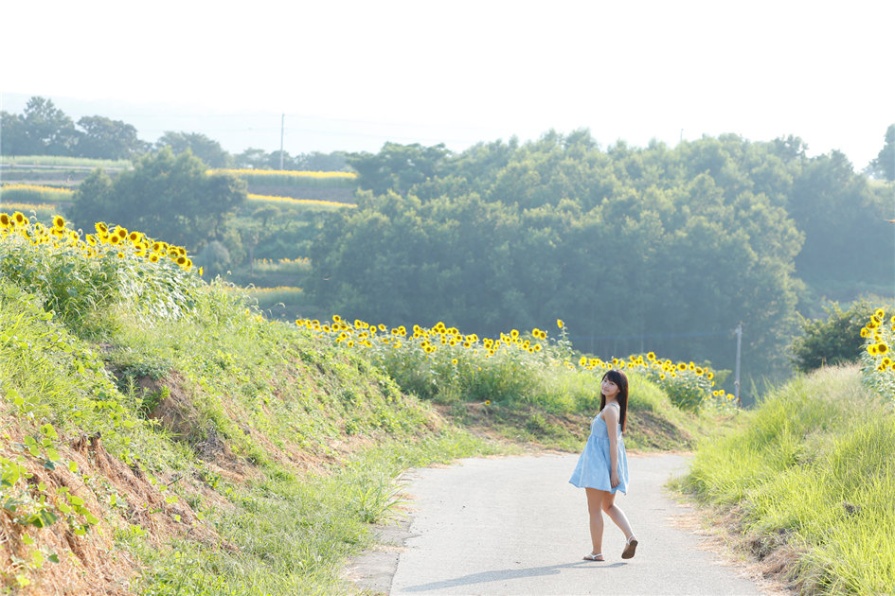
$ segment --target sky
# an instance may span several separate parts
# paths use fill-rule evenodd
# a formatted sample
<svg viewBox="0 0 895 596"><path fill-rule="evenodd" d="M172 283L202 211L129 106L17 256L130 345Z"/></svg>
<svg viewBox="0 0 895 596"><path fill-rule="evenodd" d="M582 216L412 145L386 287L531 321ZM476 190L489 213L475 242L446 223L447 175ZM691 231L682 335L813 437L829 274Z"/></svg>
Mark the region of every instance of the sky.
<svg viewBox="0 0 895 596"><path fill-rule="evenodd" d="M290 152L378 151L385 142L440 144L458 152L480 142L536 139L551 130L566 134L585 127L603 148L620 141L642 148L654 140L673 146L683 141L732 132L756 143L790 135L800 137L813 155L840 150L861 170L883 147L886 129L895 119L895 3L889 0L659 1L615 0L453 0L449 1L261 0L240 4L161 0L129 3L102 0L5 2L0 50L0 109L20 114L29 96L48 97L69 116L102 115L136 125L141 140L154 141L167 130L204 133L235 154L252 147Z"/></svg>

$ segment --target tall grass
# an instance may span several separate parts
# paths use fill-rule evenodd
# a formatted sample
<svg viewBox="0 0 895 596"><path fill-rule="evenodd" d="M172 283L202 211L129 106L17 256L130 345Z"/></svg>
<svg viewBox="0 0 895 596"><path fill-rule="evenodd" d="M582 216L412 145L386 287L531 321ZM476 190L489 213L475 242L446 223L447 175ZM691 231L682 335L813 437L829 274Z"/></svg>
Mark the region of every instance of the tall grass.
<svg viewBox="0 0 895 596"><path fill-rule="evenodd" d="M384 523L392 519L403 500L401 489L395 478L409 466L421 466L471 455L496 453L496 449L463 431L449 431L416 443L385 441L326 473L306 475L300 478L283 471L275 471L250 484L230 486L230 499L239 515L228 509L209 508L204 512L226 542L240 546L238 551L231 549L201 549L194 543L180 541L160 550L150 549L144 542L121 535L122 539L149 564L149 571L141 581L140 588L151 594L189 594L197 596L215 596L219 594L322 594L349 593L353 591L337 573L346 557L373 546L372 523Z"/></svg>
<svg viewBox="0 0 895 596"><path fill-rule="evenodd" d="M865 594L889 593L895 585L895 512L892 499L895 489L895 419L890 406L863 386L858 368L829 368L795 380L772 393L755 412L746 428L723 438L701 444L683 487L704 501L738 510L744 532L753 538L759 556L766 556L772 549L783 546L798 554L788 566L788 577L805 593Z"/></svg>
<svg viewBox="0 0 895 596"><path fill-rule="evenodd" d="M22 215L0 213L0 425L11 440L0 442L0 530L17 539L0 541L0 556L15 556L15 570L0 569L0 590L31 586L35 593L53 592L36 561L57 560L77 579L87 574L101 591L108 576L88 566L100 560L132 561L136 579L124 576L113 581L150 594L326 594L350 591L339 575L345 558L371 544L370 524L385 520L402 502L396 479L405 468L498 449L448 423L441 412L469 405L482 416L494 415L521 440L533 438L576 449L588 426L575 416L589 418L596 407L598 375L572 363L569 347L559 343L544 349L559 365L545 368L533 340L546 340L546 332L534 329L530 339L513 332L506 336L507 350L466 337L467 353L434 350L435 335L428 336L427 350L385 351L394 361L377 360L306 327L266 320L249 296L219 281L204 283L175 246L157 259L156 243L133 231L103 229L83 239L58 216L48 228ZM672 407L650 380L638 384L642 413ZM79 558L52 538L67 532L82 538ZM101 439L108 449L92 459L72 446ZM416 382L419 394L445 406L438 409L402 390ZM66 472L60 482L41 482L45 470Z"/></svg>
<svg viewBox="0 0 895 596"><path fill-rule="evenodd" d="M117 536L118 544L104 543L102 558L91 550L87 562L109 557L123 562L136 556L143 571L138 585L147 593L338 593L346 591L339 574L344 557L370 544L369 524L383 519L400 501L393 481L403 466L456 454L468 455L486 450L480 440L445 426L429 407L399 392L393 382L358 355L339 350L290 325L265 320L247 297L218 282L206 285L196 274L169 262L141 258L119 242L113 251L100 242L86 245L56 217L51 229L41 228L22 214L0 214L0 423L8 440L0 441L0 530L16 540L0 542L0 554L22 561L0 571L0 591L29 586L39 594L55 591L43 579L47 557L64 566L78 559L53 542L57 530L85 538L78 549L92 549L91 535ZM113 477L73 451L73 443L101 438L110 458L119 461L129 477ZM64 470L66 486L37 479L49 470ZM163 521L198 535L158 532ZM382 441L387 446L380 451L364 448Z"/></svg>

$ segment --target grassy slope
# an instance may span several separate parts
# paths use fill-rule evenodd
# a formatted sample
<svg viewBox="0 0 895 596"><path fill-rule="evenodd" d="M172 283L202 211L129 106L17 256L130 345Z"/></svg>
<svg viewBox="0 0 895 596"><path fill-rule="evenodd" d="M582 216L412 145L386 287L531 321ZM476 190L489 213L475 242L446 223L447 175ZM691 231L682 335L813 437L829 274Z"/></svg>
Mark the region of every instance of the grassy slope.
<svg viewBox="0 0 895 596"><path fill-rule="evenodd" d="M458 356L478 384L453 386L433 373L433 364L449 364L450 354L431 360L417 350L389 353L393 363L445 404L442 411L398 389L397 383L358 351L340 347L302 327L266 320L240 293L220 283L206 284L169 250L156 262L136 234L125 244L109 235L92 247L74 240L58 220L49 228L0 216L0 316L0 585L0 591L20 593L284 594L345 592L340 570L347 557L371 544L370 524L382 520L397 504L395 477L406 468L467 455L507 451L507 439L528 445L579 448L593 411L597 378L592 372L542 364L527 352L511 351L485 361L477 349ZM654 384L635 380L631 408L641 422L630 446L682 446L699 432L700 418L681 414Z"/></svg>
<svg viewBox="0 0 895 596"><path fill-rule="evenodd" d="M429 404L400 393L394 383L353 352L337 348L292 326L265 320L243 304L239 295L219 286L201 286L193 296L194 312L178 319L150 317L118 303L90 316L89 329L72 329L73 322L47 316L37 298L0 279L0 394L0 454L4 478L0 552L3 586L25 594L58 591L125 593L218 593L224 584L236 593L305 593L343 591L339 573L345 558L371 544L370 523L378 521L397 503L393 480L405 467L505 449L475 436L507 437L551 447L575 445L587 428L586 417L509 409L495 420L469 418L475 433L464 431ZM696 428L653 387L634 392L642 397L632 411L653 412L657 423L651 433L661 447L681 446ZM513 420L521 421L524 433L508 430Z"/></svg>
<svg viewBox="0 0 895 596"><path fill-rule="evenodd" d="M219 288L207 288L199 298L200 313L174 321L138 319L124 309L113 309L104 321L105 333L97 341L84 341L44 313L35 299L2 281L0 357L0 430L4 439L0 450L4 478L0 552L3 585L25 587L23 593L42 593L64 589L175 592L178 585L195 594L223 578L239 593L331 590L339 580L334 572L346 554L370 541L367 525L388 510L392 497L391 481L403 466L490 450L468 435L450 428L430 407L400 393L391 382L361 360L303 335L295 328L263 321ZM262 521L277 526L261 534L270 541L261 545L255 526ZM183 577L182 555L193 558L188 577ZM371 448L393 450L371 456ZM284 560L286 544L295 546Z"/></svg>
<svg viewBox="0 0 895 596"><path fill-rule="evenodd" d="M775 390L751 416L747 426L720 439L702 444L683 488L723 512L745 550L800 593L890 593L895 583L895 510L891 504L895 488L895 417L891 406L864 388L858 368L825 369Z"/></svg>

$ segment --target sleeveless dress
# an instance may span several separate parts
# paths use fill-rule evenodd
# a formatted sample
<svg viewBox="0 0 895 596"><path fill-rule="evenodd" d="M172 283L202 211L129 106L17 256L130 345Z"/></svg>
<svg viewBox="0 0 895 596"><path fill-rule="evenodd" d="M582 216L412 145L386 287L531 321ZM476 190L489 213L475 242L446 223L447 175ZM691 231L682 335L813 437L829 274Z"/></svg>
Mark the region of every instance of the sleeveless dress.
<svg viewBox="0 0 895 596"><path fill-rule="evenodd" d="M591 433L578 461L569 482L579 488L592 488L613 493L619 491L626 494L629 482L628 467L620 422L617 426L617 469L620 482L615 488L611 488L610 474L611 466L609 450L610 446L607 424L603 418L604 408L594 419L591 426Z"/></svg>

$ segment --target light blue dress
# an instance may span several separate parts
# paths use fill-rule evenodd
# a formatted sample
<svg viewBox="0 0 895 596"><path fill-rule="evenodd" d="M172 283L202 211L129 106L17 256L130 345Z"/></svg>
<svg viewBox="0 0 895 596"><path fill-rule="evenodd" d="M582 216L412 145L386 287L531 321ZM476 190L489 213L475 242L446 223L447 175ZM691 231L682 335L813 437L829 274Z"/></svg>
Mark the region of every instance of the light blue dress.
<svg viewBox="0 0 895 596"><path fill-rule="evenodd" d="M609 452L610 446L607 424L603 418L604 408L594 419L591 426L591 433L569 482L579 488L592 488L613 493L619 491L626 494L629 480L627 460L620 422L617 426L617 468L620 484L614 488L611 487L610 476L611 465ZM616 407L608 405L605 407Z"/></svg>

